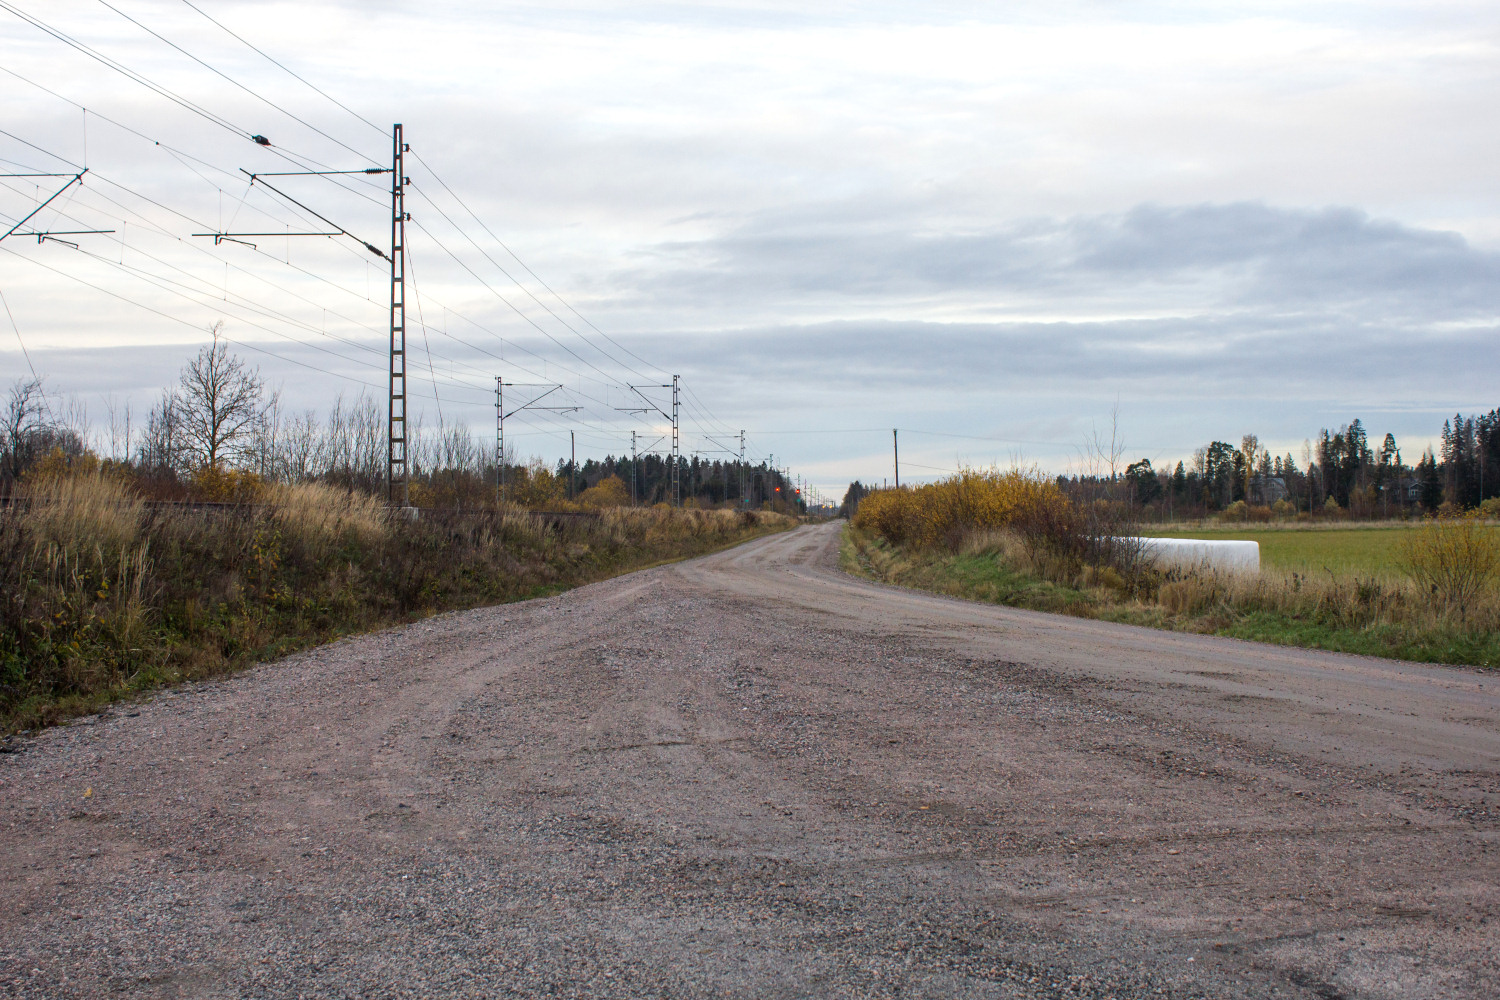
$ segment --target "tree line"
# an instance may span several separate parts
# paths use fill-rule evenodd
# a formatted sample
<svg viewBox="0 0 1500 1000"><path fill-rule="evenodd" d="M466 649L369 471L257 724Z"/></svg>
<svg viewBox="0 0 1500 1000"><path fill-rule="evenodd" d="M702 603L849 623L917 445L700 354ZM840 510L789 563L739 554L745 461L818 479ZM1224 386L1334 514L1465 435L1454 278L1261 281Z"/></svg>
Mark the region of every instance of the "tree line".
<svg viewBox="0 0 1500 1000"><path fill-rule="evenodd" d="M322 482L372 494L384 493L387 470L387 425L383 399L337 397L323 414L311 409L292 412L258 372L230 351L215 326L213 340L183 366L176 384L165 389L140 421L126 408L109 407L107 427L96 433L79 407L47 395L41 378L20 379L10 387L0 424L0 492L8 493L39 463L93 462L129 475L143 495L160 500L245 500L260 482ZM414 423L407 432L413 503L419 506L479 506L494 503L503 480L506 502L537 508L589 501L596 505L653 504L672 501L672 457L656 454L559 461L552 467L538 459L519 462L511 449L498 463L493 443L462 425L441 424L433 430ZM711 460L695 455L678 458L682 502L689 506L746 506L790 512L805 507L794 486L766 463Z"/></svg>
<svg viewBox="0 0 1500 1000"><path fill-rule="evenodd" d="M1414 464L1407 463L1393 434L1387 433L1376 445L1359 418L1337 429L1323 429L1303 446L1300 456L1272 454L1255 435L1244 435L1238 445L1216 440L1195 451L1192 459L1158 470L1147 458L1130 463L1118 478L1129 502L1140 510L1166 517L1201 516L1235 506L1272 508L1281 513L1342 512L1358 517L1384 517L1474 509L1500 495L1500 409L1473 416L1457 415L1444 423L1438 453L1425 449ZM1059 484L1075 492L1097 486L1097 477L1059 477Z"/></svg>

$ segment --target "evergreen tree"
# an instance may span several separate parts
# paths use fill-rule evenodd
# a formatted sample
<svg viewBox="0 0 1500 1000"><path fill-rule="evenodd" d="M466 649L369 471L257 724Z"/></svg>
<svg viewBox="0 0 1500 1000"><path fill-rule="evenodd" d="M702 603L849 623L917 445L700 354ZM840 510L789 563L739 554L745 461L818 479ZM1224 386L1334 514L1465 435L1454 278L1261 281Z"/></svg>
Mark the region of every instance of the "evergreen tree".
<svg viewBox="0 0 1500 1000"><path fill-rule="evenodd" d="M1430 513L1436 511L1443 501L1443 484L1438 472L1437 463L1432 452L1428 449L1417 466L1418 494L1419 503Z"/></svg>
<svg viewBox="0 0 1500 1000"><path fill-rule="evenodd" d="M1146 506L1159 498L1162 489L1149 459L1143 459L1126 467L1125 476L1133 501L1140 506Z"/></svg>
<svg viewBox="0 0 1500 1000"><path fill-rule="evenodd" d="M845 518L852 518L856 512L860 502L870 491L860 481L856 480L849 485L839 511L839 516Z"/></svg>

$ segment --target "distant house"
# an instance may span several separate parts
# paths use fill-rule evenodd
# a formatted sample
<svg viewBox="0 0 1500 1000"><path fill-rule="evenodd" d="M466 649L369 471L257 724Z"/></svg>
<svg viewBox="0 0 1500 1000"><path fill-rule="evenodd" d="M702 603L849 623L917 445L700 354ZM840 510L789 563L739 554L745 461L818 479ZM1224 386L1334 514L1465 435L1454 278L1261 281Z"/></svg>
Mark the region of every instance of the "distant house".
<svg viewBox="0 0 1500 1000"><path fill-rule="evenodd" d="M1255 476L1252 480L1250 486L1250 499L1253 504L1269 505L1281 500L1288 498L1289 494L1284 478Z"/></svg>

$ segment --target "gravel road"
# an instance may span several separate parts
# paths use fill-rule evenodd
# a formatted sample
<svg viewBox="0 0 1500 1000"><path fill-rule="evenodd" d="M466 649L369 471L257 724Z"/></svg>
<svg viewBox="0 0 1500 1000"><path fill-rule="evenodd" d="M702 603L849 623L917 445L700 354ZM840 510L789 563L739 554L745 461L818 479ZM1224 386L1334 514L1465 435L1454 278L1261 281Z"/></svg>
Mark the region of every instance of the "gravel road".
<svg viewBox="0 0 1500 1000"><path fill-rule="evenodd" d="M838 573L836 524L773 536L718 555L599 583L550 599L460 613L344 642L37 735L0 757L0 995L34 997L1140 997L1500 997L1500 676L1159 632L967 603L853 580Z"/></svg>

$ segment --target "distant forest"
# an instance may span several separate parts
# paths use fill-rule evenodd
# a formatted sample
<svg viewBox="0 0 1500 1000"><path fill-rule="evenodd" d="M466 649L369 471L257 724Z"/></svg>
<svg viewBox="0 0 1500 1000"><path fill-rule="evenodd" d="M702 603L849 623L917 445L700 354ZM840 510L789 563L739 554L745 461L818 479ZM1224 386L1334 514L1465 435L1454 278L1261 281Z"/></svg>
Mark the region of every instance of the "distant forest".
<svg viewBox="0 0 1500 1000"><path fill-rule="evenodd" d="M766 465L704 459L697 456L683 456L679 461L681 492L684 502L691 499L701 506L716 506L728 503L785 510L790 508L800 511L806 506L794 482L785 478L780 471ZM576 464L576 492L593 487L613 476L619 478L628 488L634 485L635 502L648 505L671 500L671 455L648 454L633 461L629 456L607 457L603 460L587 459ZM557 464L555 476L566 484L574 472L574 466L565 459Z"/></svg>
<svg viewBox="0 0 1500 1000"><path fill-rule="evenodd" d="M1500 496L1500 408L1477 416L1457 415L1443 424L1439 454L1424 451L1413 465L1405 462L1397 440L1389 433L1375 445L1359 418L1337 430L1322 429L1315 440L1305 443L1300 454L1272 455L1253 434L1244 436L1238 446L1217 440L1196 451L1190 462L1177 462L1174 468L1155 469L1147 458L1127 465L1121 478L1133 506L1166 517L1198 516L1227 509L1238 502L1253 507L1276 508L1279 512L1344 511L1355 517L1405 516L1414 512L1462 511L1477 508L1486 500ZM1088 492L1101 477L1059 477L1059 484L1072 491Z"/></svg>

